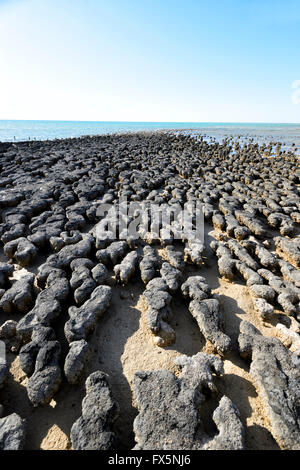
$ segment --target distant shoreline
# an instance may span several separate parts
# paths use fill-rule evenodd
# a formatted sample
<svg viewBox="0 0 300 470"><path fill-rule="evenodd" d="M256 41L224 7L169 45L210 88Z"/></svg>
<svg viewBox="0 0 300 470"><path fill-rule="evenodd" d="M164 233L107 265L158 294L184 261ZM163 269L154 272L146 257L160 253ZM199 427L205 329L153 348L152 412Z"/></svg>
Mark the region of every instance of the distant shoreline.
<svg viewBox="0 0 300 470"><path fill-rule="evenodd" d="M220 142L225 138L239 139L242 144L251 141L266 145L278 143L282 143L281 150L286 151L292 150L296 155L300 156L300 124L274 124L252 123L204 123L143 123L101 122L75 121L0 121L0 142L10 144L34 142L49 142L57 140L76 141L76 139L88 139L108 135L123 135L136 133L171 132L203 136L205 140L210 140Z"/></svg>

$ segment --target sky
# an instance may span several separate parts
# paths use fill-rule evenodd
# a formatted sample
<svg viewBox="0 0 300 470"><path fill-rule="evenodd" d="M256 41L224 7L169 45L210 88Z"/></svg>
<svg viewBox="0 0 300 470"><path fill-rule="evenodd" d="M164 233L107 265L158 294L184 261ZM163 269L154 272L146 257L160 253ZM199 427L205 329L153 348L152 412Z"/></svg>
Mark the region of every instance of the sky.
<svg viewBox="0 0 300 470"><path fill-rule="evenodd" d="M300 123L300 0L65 0L0 0L0 119L90 120L99 121L250 122Z"/></svg>

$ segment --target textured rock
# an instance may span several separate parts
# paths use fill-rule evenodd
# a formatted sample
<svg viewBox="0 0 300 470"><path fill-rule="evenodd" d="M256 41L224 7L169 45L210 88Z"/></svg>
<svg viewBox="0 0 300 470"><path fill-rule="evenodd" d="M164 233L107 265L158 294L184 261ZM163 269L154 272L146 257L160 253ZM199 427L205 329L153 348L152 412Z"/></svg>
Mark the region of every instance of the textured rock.
<svg viewBox="0 0 300 470"><path fill-rule="evenodd" d="M243 224L244 225L251 230L251 232L255 235L259 237L264 237L268 234L267 233L261 221L257 218L252 216L249 212L245 211L235 211L235 215L239 223Z"/></svg>
<svg viewBox="0 0 300 470"><path fill-rule="evenodd" d="M33 301L33 285L35 277L34 274L29 273L13 283L11 288L10 288L5 292L0 301L0 306L6 313L10 313L16 310L17 311L23 313L27 313L32 305Z"/></svg>
<svg viewBox="0 0 300 470"><path fill-rule="evenodd" d="M58 390L62 380L61 371L59 364L59 358L61 350L60 345L57 341L48 341L42 346L37 355L35 367L33 375L29 379L27 385L27 390L28 396L33 406L36 406L48 404Z"/></svg>
<svg viewBox="0 0 300 470"><path fill-rule="evenodd" d="M296 332L288 328L284 325L280 323L279 322L276 326L277 331L278 329L278 334L277 334L279 338L287 348L298 356L300 356L300 337L299 333L300 331L300 327L298 328L298 332Z"/></svg>
<svg viewBox="0 0 300 470"><path fill-rule="evenodd" d="M189 298L193 300L196 300L200 301L207 298L211 296L211 290L207 283L205 278L201 276L191 276L181 285L181 290L184 296Z"/></svg>
<svg viewBox="0 0 300 470"><path fill-rule="evenodd" d="M90 375L86 382L86 395L82 403L82 414L78 420L74 423L71 429L71 438L74 450L114 450L116 438L112 428L114 422L118 413L118 405L112 398L107 375L102 372L98 371Z"/></svg>
<svg viewBox="0 0 300 470"><path fill-rule="evenodd" d="M77 305L80 305L86 301L90 296L93 291L96 287L96 283L92 277L91 273L91 269L94 267L94 263L90 260L86 258L77 258L70 263L70 267L72 271L72 276L70 280L70 285L74 292L74 299Z"/></svg>
<svg viewBox="0 0 300 470"><path fill-rule="evenodd" d="M257 329L248 322L242 321L240 325L239 347L242 357L251 357L250 373L255 383L264 404L265 411L270 422L272 434L282 449L300 449L300 423L299 412L300 390L300 358L291 352L276 338L272 338L261 336Z"/></svg>
<svg viewBox="0 0 300 470"><path fill-rule="evenodd" d="M255 254L258 258L262 266L272 271L276 271L278 268L278 259L269 251L263 246L257 242L247 240L247 241L240 242L242 246L247 249L253 254Z"/></svg>
<svg viewBox="0 0 300 470"><path fill-rule="evenodd" d="M297 315L298 311L297 304L300 300L300 289L296 288L292 283L288 281L284 281L281 277L275 275L269 271L265 269L258 270L258 274L266 280L268 281L270 287L278 294L277 301L282 307L284 312L288 315Z"/></svg>
<svg viewBox="0 0 300 470"><path fill-rule="evenodd" d="M199 265L203 264L203 253L205 248L204 244L200 241L197 241L192 239L188 239L187 243L184 250L184 261L187 261L193 263L191 264Z"/></svg>
<svg viewBox="0 0 300 470"><path fill-rule="evenodd" d="M45 327L41 325L38 325L33 329L31 337L31 341L23 346L22 347L19 354L19 360L20 366L23 371L27 376L31 376L34 372L36 361L37 356L40 349L44 346L46 342L55 340L55 334L53 329L49 327Z"/></svg>
<svg viewBox="0 0 300 470"><path fill-rule="evenodd" d="M204 444L202 450L240 450L244 449L244 429L240 419L240 415L238 409L228 397L224 396L220 400L218 408L213 413L212 417L217 427L219 434Z"/></svg>
<svg viewBox="0 0 300 470"><path fill-rule="evenodd" d="M246 282L247 286L257 285L261 285L263 284L263 280L258 273L257 273L250 268L245 263L238 261L236 261L235 265L237 270L242 276Z"/></svg>
<svg viewBox="0 0 300 470"><path fill-rule="evenodd" d="M249 289L250 291L251 296L255 298L260 298L264 299L269 302L270 302L274 301L276 294L276 293L272 287L266 285L256 284L252 284Z"/></svg>
<svg viewBox="0 0 300 470"><path fill-rule="evenodd" d="M182 270L184 267L184 256L181 252L177 250L172 246L166 246L165 251L166 257L168 262L177 269Z"/></svg>
<svg viewBox="0 0 300 470"><path fill-rule="evenodd" d="M77 243L82 239L82 237L81 233L77 230L71 230L69 235L68 232L61 232L59 237L57 236L51 236L49 240L50 244L54 251L59 252L65 245L69 245Z"/></svg>
<svg viewBox="0 0 300 470"><path fill-rule="evenodd" d="M294 264L295 266L300 267L300 238L292 240L290 240L284 237L275 237L274 240L277 248L289 262Z"/></svg>
<svg viewBox="0 0 300 470"><path fill-rule="evenodd" d="M98 263L91 271L92 276L97 285L99 285L104 284L107 280L108 276L108 272L106 267L102 263Z"/></svg>
<svg viewBox="0 0 300 470"><path fill-rule="evenodd" d="M84 339L79 341L75 341L69 344L70 348L65 360L64 368L64 372L67 379L70 384L74 384L78 382L83 374L87 359L89 350L88 344Z"/></svg>
<svg viewBox="0 0 300 470"><path fill-rule="evenodd" d="M231 345L231 341L229 337L221 330L221 317L220 308L218 300L214 299L208 299L200 301L194 300L189 304L189 309L191 313L197 322L200 330L204 337L208 340L214 345L218 352L223 354L228 351Z"/></svg>
<svg viewBox="0 0 300 470"><path fill-rule="evenodd" d="M284 261L285 260L279 260L279 264L281 272L283 276L283 279L288 281L294 283L296 287L300 288L300 271L294 267L294 266L289 263Z"/></svg>
<svg viewBox="0 0 300 470"><path fill-rule="evenodd" d="M225 229L226 225L226 223L224 217L220 212L216 211L214 211L212 218L212 222L214 226L214 228L219 230L222 231Z"/></svg>
<svg viewBox="0 0 300 470"><path fill-rule="evenodd" d="M243 449L243 428L240 422L236 408L226 396L222 398L218 407L213 416L220 432L217 436L212 439L207 436L203 428L200 417L201 413L201 406L206 401L207 391L205 395L203 390L209 390L211 394L217 391L213 378L213 374L219 375L223 373L223 365L221 360L215 356L203 353L199 353L193 357L181 356L176 359L177 365L182 368L182 372L178 379L172 372L166 370L146 372L142 371L135 374L133 382L136 401L138 406L139 414L134 422L135 439L137 444L133 450L191 450L211 448Z"/></svg>
<svg viewBox="0 0 300 470"><path fill-rule="evenodd" d="M143 250L143 257L139 264L141 275L142 281L146 284L154 278L156 274L156 272L159 266L158 258L156 254L156 252L153 248L149 246L145 246Z"/></svg>
<svg viewBox="0 0 300 470"><path fill-rule="evenodd" d="M276 336L290 351L297 353L299 331L295 326L300 318L300 282L298 270L299 237L297 224L300 220L299 159L286 145L280 149L279 143L261 144L259 138L227 136L221 141L204 135L191 136L186 132L148 132L43 141L0 143L0 237L9 263L0 264L0 298L4 309L0 323L0 339L7 352L18 352L21 366L28 376L23 383L23 371L17 378L24 385L28 380L36 394L32 381L40 351L56 338L51 327L61 336L62 323L66 322L66 335L71 344L68 355L67 342L62 342L64 356L59 364L75 382L84 371L85 340L104 308L101 303L106 296L99 295L100 308L93 294L97 286L114 285L116 280L123 284L134 282L134 295L127 289L114 287L117 306L120 299L138 299L142 280L146 288L140 304L151 339L160 347L175 342L175 333L187 335L186 349L191 351L196 347L195 338L187 328L189 320L180 308L182 296L194 302L196 315L202 332L215 343L215 351L221 356L227 331L236 340L234 332L240 321L230 310L236 300L246 315L237 315L258 322L253 313L253 303L261 317L273 325L260 322L260 328L268 335ZM207 437L199 423L191 439L191 448L242 448L238 414L233 404L218 394L219 408L212 414L212 402L217 407L215 399L206 404L202 411L194 408L211 434ZM261 401L250 400L249 414L245 409L249 388L244 380L236 381L230 374L223 388L236 383L235 393L244 407L243 416L252 414L259 425L270 428L261 412ZM226 312L226 330L222 330L222 313L217 308L198 309L200 302L215 301L206 282L200 275L207 272L216 289L216 260L222 279L216 291L224 295ZM37 269L31 304L23 304L22 295L27 295L27 288L18 290L21 272L13 264L32 264L32 272ZM263 429L259 430L262 439L250 439L254 428L250 427L247 433L247 448L273 446ZM212 240L211 247L217 257L212 257L210 247L204 247L203 233L195 232L198 203L205 218L205 241ZM184 346L181 339L161 355L162 364ZM230 353L225 367L243 367L234 360L235 353ZM239 284L247 284L248 288L235 288L223 282L235 280ZM13 377L9 376L2 393L10 393ZM187 229L182 211L183 207L192 216ZM178 318L170 327L173 304ZM40 370L36 382L47 388ZM163 434L168 426L168 413L161 428ZM137 222L143 223L133 235L131 229ZM130 328L124 316L124 325L115 324L117 328ZM213 416L219 433L213 437ZM161 394L169 409L173 402ZM122 212L122 198L130 205ZM54 385L58 369L51 369ZM124 258L129 251L135 252L130 260ZM114 229L113 225L120 221L125 224ZM123 415L130 403L125 400ZM23 387L16 387L14 393L20 393ZM7 377L7 367L4 363L3 374ZM152 424L158 444L160 438ZM111 270L117 265L114 280ZM277 321L285 324L275 329ZM72 304L69 318L65 315ZM39 262L45 258L44 264L38 268ZM36 430L31 437L36 441ZM203 395L209 393L204 386ZM140 202L144 208L141 215Z"/></svg>
<svg viewBox="0 0 300 470"><path fill-rule="evenodd" d="M37 255L37 248L28 240L24 237L20 237L5 244L4 247L4 254L9 258L14 260L21 266L26 266L30 264Z"/></svg>
<svg viewBox="0 0 300 470"><path fill-rule="evenodd" d="M21 346L22 340L21 336L17 334L16 326L17 328L17 322L13 320L7 320L0 328L0 340L1 340L5 343L7 350L9 350L12 352L17 352Z"/></svg>
<svg viewBox="0 0 300 470"><path fill-rule="evenodd" d="M117 280L123 284L127 284L135 272L135 268L138 260L138 255L136 251L130 251L125 257L121 263L114 266L114 272Z"/></svg>
<svg viewBox="0 0 300 470"><path fill-rule="evenodd" d="M69 343L78 340L85 339L90 331L94 328L98 319L107 309L111 300L111 288L108 286L98 286L93 292L90 298L82 306L78 308L74 306L70 307L68 311L70 318L65 325L65 335Z"/></svg>
<svg viewBox="0 0 300 470"><path fill-rule="evenodd" d="M218 258L218 268L221 276L231 282L234 278L234 272L236 260L232 258L230 251L222 242L212 241L210 246L215 253Z"/></svg>
<svg viewBox="0 0 300 470"><path fill-rule="evenodd" d="M243 247L236 241L232 239L228 241L228 246L231 252L243 263L256 272L259 267L258 263L250 256L247 250Z"/></svg>
<svg viewBox="0 0 300 470"><path fill-rule="evenodd" d="M7 321L1 325L0 330L0 339L9 339L15 336L16 332L16 328L17 324L18 323L13 320L9 320Z"/></svg>
<svg viewBox="0 0 300 470"><path fill-rule="evenodd" d="M54 255L50 255L47 260L47 263L51 264L54 267L61 269L67 268L74 259L81 258L86 258L89 254L92 248L94 241L94 237L90 234L82 234L82 240L74 244L64 246L58 253Z"/></svg>
<svg viewBox="0 0 300 470"><path fill-rule="evenodd" d="M0 450L22 450L25 443L26 433L26 422L20 416L15 413L0 419Z"/></svg>
<svg viewBox="0 0 300 470"><path fill-rule="evenodd" d="M254 309L258 312L260 316L264 319L270 316L274 311L274 307L267 302L264 298L254 298L253 301Z"/></svg>
<svg viewBox="0 0 300 470"><path fill-rule="evenodd" d="M36 299L35 305L32 310L25 315L18 323L17 330L20 335L25 338L30 338L33 328L38 325L49 326L53 320L57 318L61 312L62 308L62 302L67 298L69 291L69 283L67 279L63 278L55 280L55 278L49 287L39 293Z"/></svg>
<svg viewBox="0 0 300 470"><path fill-rule="evenodd" d="M181 272L170 264L166 262L164 262L161 267L160 272L162 278L165 282L168 287L168 288L171 293L175 293L178 289L181 278Z"/></svg>
<svg viewBox="0 0 300 470"><path fill-rule="evenodd" d="M51 264L45 263L40 266L39 265L38 272L36 277L37 283L37 285L42 288L50 286L54 279L58 280L56 279L66 278L66 273L64 270L57 268L53 267Z"/></svg>
<svg viewBox="0 0 300 470"><path fill-rule="evenodd" d="M165 281L161 278L153 278L147 285L147 287L143 294L146 301L147 309L147 326L156 337L154 340L155 344L159 346L165 346L173 343L176 337L175 332L167 323L172 317L172 311L169 306L172 298L170 294L167 291L168 287Z"/></svg>
<svg viewBox="0 0 300 470"><path fill-rule="evenodd" d="M115 266L119 260L123 258L128 248L127 242L123 241L117 241L112 243L107 247L102 249L101 249L96 252L96 256L98 260L102 263L106 265L111 264ZM100 247L99 246L97 238L96 240L96 248Z"/></svg>

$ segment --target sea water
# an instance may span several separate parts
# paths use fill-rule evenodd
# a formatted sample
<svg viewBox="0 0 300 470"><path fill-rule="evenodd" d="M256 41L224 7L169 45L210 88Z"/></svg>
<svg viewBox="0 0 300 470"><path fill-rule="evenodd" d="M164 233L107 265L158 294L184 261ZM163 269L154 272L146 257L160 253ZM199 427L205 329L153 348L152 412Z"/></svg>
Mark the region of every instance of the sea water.
<svg viewBox="0 0 300 470"><path fill-rule="evenodd" d="M300 150L300 124L242 123L218 123L204 122L200 123L190 122L124 122L115 121L111 122L107 121L98 122L94 121L68 121L24 120L0 120L0 141L5 142L13 142L33 140L47 140L79 137L89 135L99 135L104 134L143 131L174 130L179 130L184 133L205 135L207 138L211 138L220 141L225 137L233 136L247 139L252 138L256 141L268 143L281 141L284 145L283 148L290 148L294 142L298 154Z"/></svg>

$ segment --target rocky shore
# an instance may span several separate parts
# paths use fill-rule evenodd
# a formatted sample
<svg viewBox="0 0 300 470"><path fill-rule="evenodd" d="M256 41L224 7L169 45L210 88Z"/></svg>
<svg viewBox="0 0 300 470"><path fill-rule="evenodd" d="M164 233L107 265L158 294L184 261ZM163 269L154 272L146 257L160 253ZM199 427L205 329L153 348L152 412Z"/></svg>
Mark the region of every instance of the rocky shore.
<svg viewBox="0 0 300 470"><path fill-rule="evenodd" d="M221 143L174 132L148 132L38 142L0 143L0 252L0 449L97 449L102 450L185 449L189 450L300 449L300 179L299 158L291 151L280 152L280 143L267 145L227 138ZM189 232L176 236L184 224L181 217L155 226L150 205L185 206L190 204L202 203L204 240L192 239ZM101 211L104 206L120 209L120 200L126 199L130 203L147 203L144 214L133 212L123 218L131 223L148 216L149 226L138 231L138 237L120 229L115 234L106 229L113 221L110 213ZM278 150L272 157L272 146Z"/></svg>

